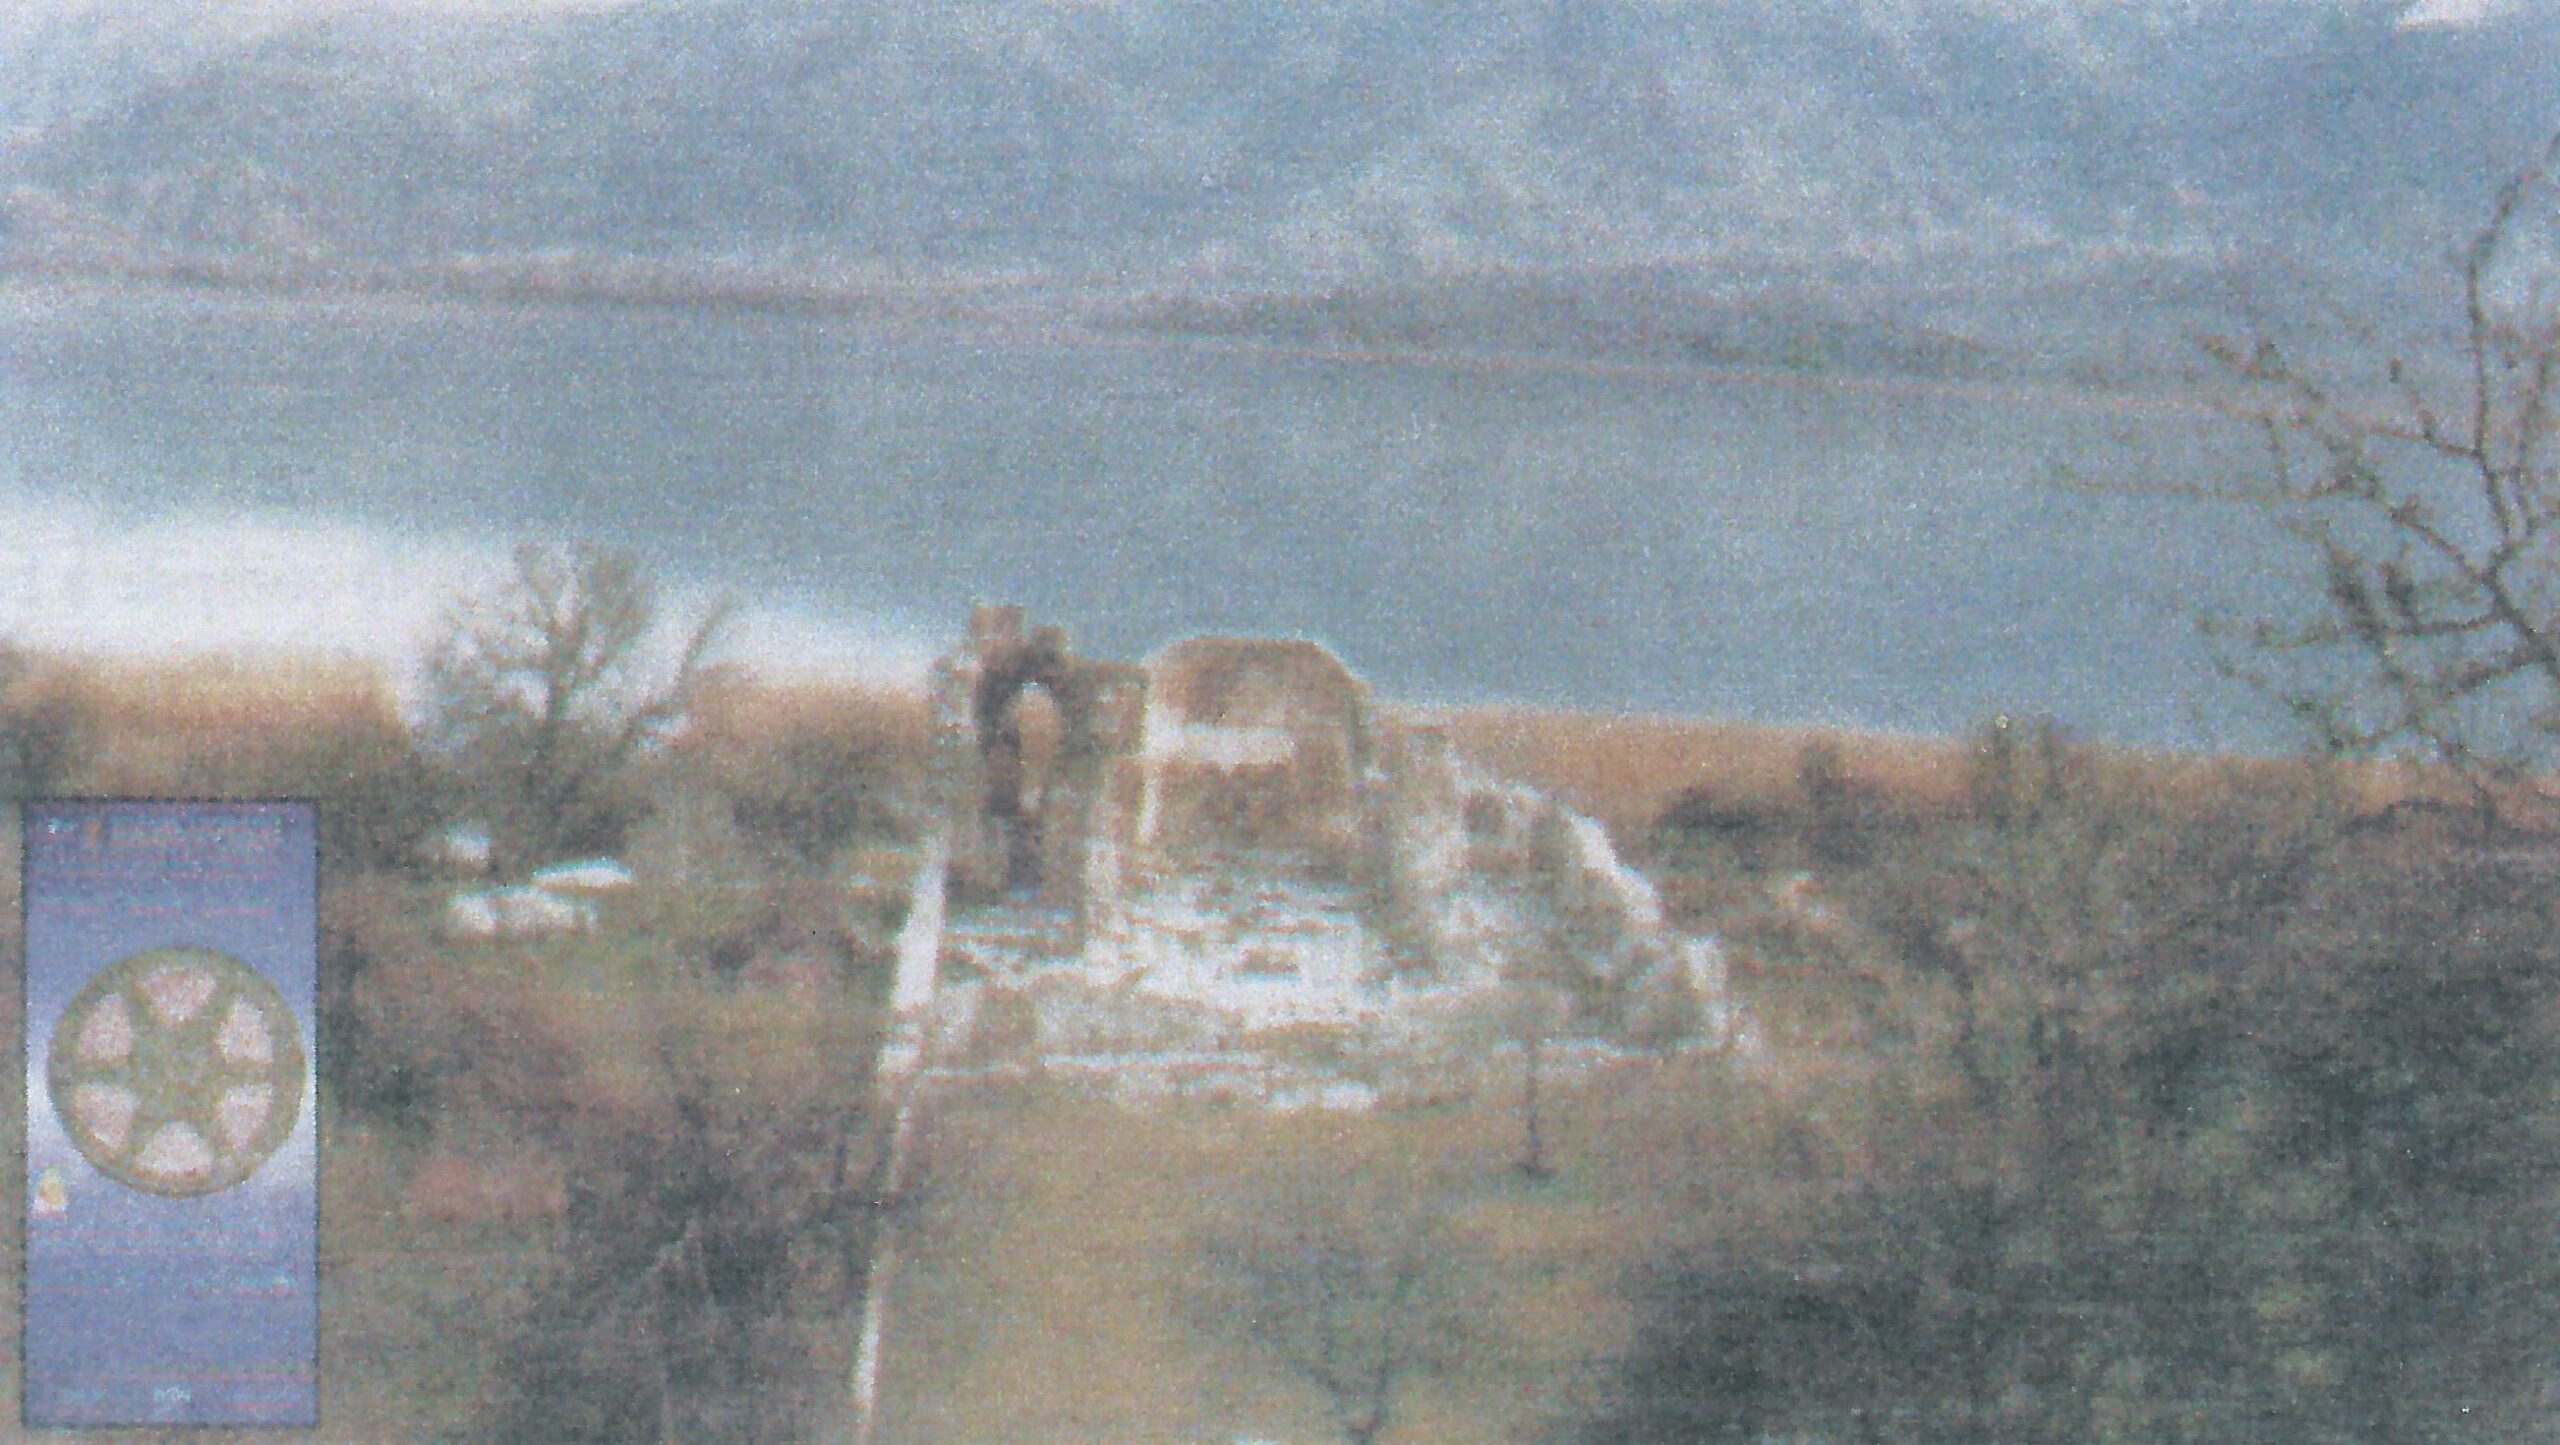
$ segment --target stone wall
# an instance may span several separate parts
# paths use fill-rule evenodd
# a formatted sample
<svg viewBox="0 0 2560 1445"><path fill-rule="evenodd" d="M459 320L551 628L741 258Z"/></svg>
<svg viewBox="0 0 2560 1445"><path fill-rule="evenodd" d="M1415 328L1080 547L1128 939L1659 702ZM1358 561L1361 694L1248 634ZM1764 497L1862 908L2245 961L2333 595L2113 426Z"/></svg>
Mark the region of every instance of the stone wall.
<svg viewBox="0 0 2560 1445"><path fill-rule="evenodd" d="M1379 841L1375 888L1382 930L1410 968L1447 983L1482 983L1562 965L1582 971L1583 995L1610 1000L1618 1016L1609 1022L1623 1035L1657 1035L1689 1018L1713 1025L1725 1016L1722 952L1715 940L1684 937L1670 926L1656 888L1619 858L1604 826L1525 786L1482 775L1456 754L1445 734L1426 725L1382 728L1378 770L1370 785L1372 835Z"/></svg>
<svg viewBox="0 0 2560 1445"><path fill-rule="evenodd" d="M950 840L954 883L967 895L984 897L1029 892L1048 905L1080 912L1087 854L1099 802L1119 758L1134 749L1144 708L1144 674L1127 664L1075 655L1062 628L1029 625L1020 607L981 607L974 610L967 640L961 650L936 662L932 684L932 721L936 733L930 779L934 808ZM1033 690L1047 694L1058 714L1059 736L1036 776L1025 750L1021 713Z"/></svg>
<svg viewBox="0 0 2560 1445"><path fill-rule="evenodd" d="M1367 691L1329 651L1312 642L1285 639L1197 638L1173 644L1148 662L1148 698L1139 755L1145 783L1137 825L1139 841L1152 848L1194 856L1236 851L1289 852L1345 873L1359 865L1362 844L1356 782L1368 765Z"/></svg>
<svg viewBox="0 0 2560 1445"><path fill-rule="evenodd" d="M946 824L957 906L1001 898L1074 924L1052 956L1091 977L1242 1016L1368 1017L1412 1001L1490 989L1531 976L1562 983L1586 1006L1581 1023L1618 1037L1659 1035L1667 1019L1722 1017L1721 955L1711 940L1685 939L1669 926L1653 885L1619 860L1604 827L1525 786L1483 775L1459 757L1443 731L1374 716L1366 688L1320 644L1292 639L1196 638L1166 646L1141 667L1077 657L1059 629L1030 626L1019 608L979 608L965 646L936 666L936 800ZM1056 701L1061 733L1052 757L1030 757L1014 710L1031 687ZM1044 1047L1061 1035L1084 995L1068 989L1041 1015ZM1217 903L1219 887L1253 895L1248 907ZM1265 955L1294 964L1254 966Z"/></svg>

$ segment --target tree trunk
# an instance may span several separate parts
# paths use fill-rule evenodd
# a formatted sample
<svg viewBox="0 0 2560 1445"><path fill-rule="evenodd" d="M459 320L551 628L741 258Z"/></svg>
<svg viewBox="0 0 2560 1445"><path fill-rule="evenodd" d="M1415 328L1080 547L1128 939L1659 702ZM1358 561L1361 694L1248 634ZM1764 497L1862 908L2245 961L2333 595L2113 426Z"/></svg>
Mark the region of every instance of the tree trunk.
<svg viewBox="0 0 2560 1445"><path fill-rule="evenodd" d="M1540 1080L1542 1065L1542 1038L1534 1030L1524 1042L1524 1079L1522 1113L1524 1129L1523 1152L1516 1166L1519 1172L1533 1180L1547 1177L1549 1170L1544 1158L1541 1115Z"/></svg>

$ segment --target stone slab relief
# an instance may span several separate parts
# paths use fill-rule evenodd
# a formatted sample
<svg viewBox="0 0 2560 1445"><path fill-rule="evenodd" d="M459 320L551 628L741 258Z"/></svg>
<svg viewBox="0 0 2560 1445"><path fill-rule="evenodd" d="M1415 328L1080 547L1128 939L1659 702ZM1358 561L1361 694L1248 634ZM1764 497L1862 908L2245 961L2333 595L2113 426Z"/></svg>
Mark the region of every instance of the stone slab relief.
<svg viewBox="0 0 2560 1445"><path fill-rule="evenodd" d="M197 1425L306 1426L318 1424L314 813L307 803L89 801L31 804L23 811L28 969L24 1015L28 1129L23 1424L33 1428Z"/></svg>

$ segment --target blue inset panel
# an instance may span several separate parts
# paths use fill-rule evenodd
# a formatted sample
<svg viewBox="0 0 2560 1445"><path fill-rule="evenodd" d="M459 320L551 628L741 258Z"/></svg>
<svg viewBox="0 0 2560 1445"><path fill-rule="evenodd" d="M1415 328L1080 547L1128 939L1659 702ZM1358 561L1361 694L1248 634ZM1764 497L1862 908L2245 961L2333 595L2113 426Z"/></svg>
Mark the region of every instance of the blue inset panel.
<svg viewBox="0 0 2560 1445"><path fill-rule="evenodd" d="M27 1177L23 1423L36 1428L159 1424L305 1426L317 1424L316 889L314 814L307 803L95 802L32 804L25 811Z"/></svg>

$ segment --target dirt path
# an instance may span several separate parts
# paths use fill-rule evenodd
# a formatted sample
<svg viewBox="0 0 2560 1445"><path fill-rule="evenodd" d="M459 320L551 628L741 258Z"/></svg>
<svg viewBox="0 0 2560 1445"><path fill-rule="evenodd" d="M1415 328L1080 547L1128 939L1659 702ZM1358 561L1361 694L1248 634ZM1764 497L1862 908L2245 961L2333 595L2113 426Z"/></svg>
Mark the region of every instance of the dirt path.
<svg viewBox="0 0 2560 1445"><path fill-rule="evenodd" d="M944 924L948 845L939 835L928 843L914 876L909 913L897 940L898 967L893 993L894 1022L883 1044L873 1080L879 1108L893 1111L895 1120L882 1186L883 1197L895 1199L911 1185L919 1160L920 1081L930 1044L930 1018L936 990ZM872 1445L879 1413L881 1362L889 1324L889 1300L899 1259L898 1225L894 1216L886 1216L879 1227L866 1280L863 1324L852 1382L855 1445Z"/></svg>

